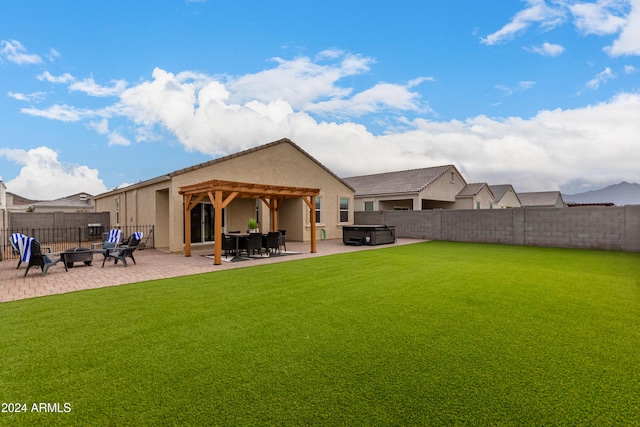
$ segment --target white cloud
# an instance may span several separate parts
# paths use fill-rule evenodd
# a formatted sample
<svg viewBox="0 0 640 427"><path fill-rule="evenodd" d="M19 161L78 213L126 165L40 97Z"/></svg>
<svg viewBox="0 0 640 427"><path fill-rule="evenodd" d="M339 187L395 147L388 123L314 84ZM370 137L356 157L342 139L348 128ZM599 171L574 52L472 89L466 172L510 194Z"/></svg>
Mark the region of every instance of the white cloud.
<svg viewBox="0 0 640 427"><path fill-rule="evenodd" d="M103 118L102 120L97 122L93 121L89 122L89 127L93 129L98 133L102 135L107 135L109 132L109 127L107 119Z"/></svg>
<svg viewBox="0 0 640 427"><path fill-rule="evenodd" d="M567 5L573 16L575 25L582 33L587 34L605 35L618 33L617 32L626 25L626 20L622 15L629 1L611 0L599 0L594 3L579 3Z"/></svg>
<svg viewBox="0 0 640 427"><path fill-rule="evenodd" d="M21 112L32 116L39 117L66 122L75 122L98 115L98 113L87 109L78 109L74 107L65 105L54 105L45 109L38 109L33 107L21 109Z"/></svg>
<svg viewBox="0 0 640 427"><path fill-rule="evenodd" d="M549 30L554 28L561 24L565 21L565 11L559 7L551 7L543 0L527 0L528 7L518 13L505 25L499 30L481 39L482 43L489 45L497 44L512 39L518 34L529 28L532 25L537 24L544 30Z"/></svg>
<svg viewBox="0 0 640 427"><path fill-rule="evenodd" d="M605 83L610 80L616 78L616 76L610 68L606 67L603 71L599 73L592 79L586 83L586 87L593 89L598 89L601 83Z"/></svg>
<svg viewBox="0 0 640 427"><path fill-rule="evenodd" d="M336 63L315 64L311 59L279 60L274 69L236 78L218 78L190 72L173 73L157 68L150 79L126 88L112 106L99 110L84 110L66 106L57 106L28 112L52 119L84 121L98 133L107 137L110 145L128 145L133 140L151 142L158 138L158 129L170 133L189 151L196 151L214 156L225 155L285 137L290 138L339 175L344 176L454 163L470 180L493 183L512 183L518 191L555 189L581 178L589 182L621 181L640 182L637 158L628 154L637 152L637 136L640 132L640 94L623 94L604 103L574 110L543 111L531 119L515 117L500 119L478 116L465 121L435 122L423 118L411 120L396 115L422 108L418 94L411 90L421 79L402 85L380 84L358 91L340 86L340 78L368 67L371 61L355 56L352 64L346 65L344 53L323 54L322 62L335 57ZM373 135L365 126L349 121L349 117L372 112L383 120L387 111L395 113L399 127L388 127L384 135ZM530 89L535 82L522 80L515 87L503 89L510 93ZM345 116L344 123L324 121L318 118L337 113ZM613 71L607 69L595 79L599 84L613 77ZM115 130L109 130L111 120L124 120L130 123ZM289 94L290 87L300 88L303 94ZM304 82L313 86L305 89ZM250 96L252 89L258 96Z"/></svg>
<svg viewBox="0 0 640 427"><path fill-rule="evenodd" d="M527 7L514 15L512 19L499 30L481 39L481 43L492 45L501 43L512 39L525 31L535 24L539 24L543 30L550 30L564 23L569 12L572 16L574 24L579 32L585 35L593 34L598 35L620 34L613 44L603 49L611 56L634 55L640 55L640 0L597 0L593 2L570 1L562 0L552 1L549 5L543 0L527 0ZM554 56L559 55L562 51L560 45L544 45L540 47L534 47L527 49L536 53Z"/></svg>
<svg viewBox="0 0 640 427"><path fill-rule="evenodd" d="M560 55L564 50L564 46L559 45L546 42L539 46L534 46L527 49L531 52L539 54L545 56L550 56L554 57Z"/></svg>
<svg viewBox="0 0 640 427"><path fill-rule="evenodd" d="M253 74L248 74L228 81L225 85L231 93L230 102L241 104L254 100L269 102L275 99L279 99L288 103L295 109L303 109L308 107L316 100L321 97L328 99L341 99L350 95L354 89L341 87L336 84L343 77L359 75L369 71L373 59L357 55L345 54L339 51L325 51L319 55L320 60L331 59L335 61L327 64L314 62L309 57L300 57L293 60L273 59L277 67Z"/></svg>
<svg viewBox="0 0 640 427"><path fill-rule="evenodd" d="M626 21L617 40L615 40L611 46L606 48L605 51L610 55L615 57L625 55L640 55L640 0L630 0L629 3L631 7L631 10L626 18Z"/></svg>
<svg viewBox="0 0 640 427"><path fill-rule="evenodd" d="M115 96L121 94L125 89L127 85L126 81L122 80L112 81L112 86L110 87L96 84L93 78L87 78L81 81L76 81L70 84L69 90L83 92L91 96L102 97Z"/></svg>
<svg viewBox="0 0 640 427"><path fill-rule="evenodd" d="M328 101L324 101L309 105L306 111L332 116L358 116L375 112L385 109L394 109L408 111L428 111L418 102L419 96L417 93L409 91L407 87L392 84L380 83L373 87L363 91L347 99L335 99Z"/></svg>
<svg viewBox="0 0 640 427"><path fill-rule="evenodd" d="M60 57L60 53L55 49L51 48L48 55L47 56L50 62L54 62L56 59Z"/></svg>
<svg viewBox="0 0 640 427"><path fill-rule="evenodd" d="M120 133L116 131L109 133L109 145L116 145L127 146L131 144L131 141L129 140Z"/></svg>
<svg viewBox="0 0 640 427"><path fill-rule="evenodd" d="M0 55L4 57L9 61L20 65L25 64L37 64L43 61L41 57L35 54L28 54L25 47L19 41L13 40L6 41L5 39L0 42Z"/></svg>
<svg viewBox="0 0 640 427"><path fill-rule="evenodd" d="M108 191L103 182L98 176L98 171L82 165L66 165L59 162L57 153L45 146L28 150L0 148L0 155L22 166L20 173L17 177L6 182L7 190L27 198L39 200L50 200L82 192L87 192L91 194L97 194Z"/></svg>
<svg viewBox="0 0 640 427"><path fill-rule="evenodd" d="M20 101L33 101L38 102L43 100L47 97L45 92L34 92L30 94L26 94L20 93L9 92L8 95L10 97Z"/></svg>
<svg viewBox="0 0 640 427"><path fill-rule="evenodd" d="M43 73L37 76L37 79L41 81L47 81L53 83L60 84L64 84L71 83L75 81L75 77L68 73L66 73L60 76L53 76L49 71L44 71Z"/></svg>
<svg viewBox="0 0 640 427"><path fill-rule="evenodd" d="M638 71L639 70L635 67L631 65L627 65L625 66L624 67L624 73L627 74L632 74Z"/></svg>
<svg viewBox="0 0 640 427"><path fill-rule="evenodd" d="M229 103L222 82L199 90L211 89L210 102L196 102L199 94L193 85L178 82L175 75L156 69L153 79L127 91L122 101L136 113L132 117L140 123L161 125L177 136L187 149L215 155L227 154L283 137L289 137L337 173L343 176L380 171L454 163L467 173L469 179L494 183L511 182L519 191L553 189L578 177L584 177L590 180L627 179L633 182L640 180L640 173L630 152L635 151L635 137L640 131L640 124L634 117L640 113L640 96L628 94L594 106L575 110L544 111L528 121L517 117L501 120L480 116L465 121L437 122L420 119L408 122L410 129L379 136L372 135L364 126L354 123L318 122L306 112L298 111L283 100L274 100L268 103L253 100L243 105ZM534 82L524 81L517 85L518 90L528 89Z"/></svg>
<svg viewBox="0 0 640 427"><path fill-rule="evenodd" d="M511 95L516 92L520 92L525 91L530 89L535 85L535 81L520 81L515 88L513 88L503 85L496 85L495 87L500 90L504 92L507 95Z"/></svg>

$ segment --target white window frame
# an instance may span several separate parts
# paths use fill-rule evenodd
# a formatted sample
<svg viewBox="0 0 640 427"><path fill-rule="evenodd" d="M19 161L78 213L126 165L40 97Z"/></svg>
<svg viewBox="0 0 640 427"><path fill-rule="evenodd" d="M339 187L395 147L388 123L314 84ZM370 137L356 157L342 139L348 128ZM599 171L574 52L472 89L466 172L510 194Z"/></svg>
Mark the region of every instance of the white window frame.
<svg viewBox="0 0 640 427"><path fill-rule="evenodd" d="M315 218L316 224L322 224L322 196L316 196L314 201L315 205Z"/></svg>
<svg viewBox="0 0 640 427"><path fill-rule="evenodd" d="M338 223L341 224L349 223L350 214L351 208L351 201L350 197L346 196L338 196ZM346 199L347 206L346 210L342 208L342 201ZM345 211L346 213L346 220L342 221L342 216Z"/></svg>

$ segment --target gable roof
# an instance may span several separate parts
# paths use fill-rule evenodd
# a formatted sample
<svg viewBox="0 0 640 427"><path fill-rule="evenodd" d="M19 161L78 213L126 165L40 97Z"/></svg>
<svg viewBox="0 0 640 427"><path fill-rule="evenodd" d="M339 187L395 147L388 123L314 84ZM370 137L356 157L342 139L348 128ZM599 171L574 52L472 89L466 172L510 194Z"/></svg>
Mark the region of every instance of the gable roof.
<svg viewBox="0 0 640 427"><path fill-rule="evenodd" d="M557 201L560 200L564 204L560 191L549 191L545 192L535 192L517 193L523 207L551 207L556 206Z"/></svg>
<svg viewBox="0 0 640 427"><path fill-rule="evenodd" d="M486 187L490 194L495 197L487 183L472 183L466 185L455 197L472 197L477 195L482 189Z"/></svg>
<svg viewBox="0 0 640 427"><path fill-rule="evenodd" d="M126 187L116 189L100 194L97 198L113 193L117 193L122 191L126 188L128 190L146 186L152 183L162 181L169 180L176 176L223 162L225 161L261 151L281 144L288 144L296 149L341 183L350 189L355 191L354 188L301 148L296 144L287 138L284 138L279 140L225 156L174 171L164 175L137 183Z"/></svg>
<svg viewBox="0 0 640 427"><path fill-rule="evenodd" d="M354 188L357 196L376 194L419 193L439 178L451 170L456 170L455 166L451 165L440 166L409 170L382 173L344 178L344 180Z"/></svg>
<svg viewBox="0 0 640 427"><path fill-rule="evenodd" d="M517 195L513 189L512 185L508 184L504 184L502 185L489 185L490 190L491 190L494 195L496 202L499 202L506 194L510 189Z"/></svg>

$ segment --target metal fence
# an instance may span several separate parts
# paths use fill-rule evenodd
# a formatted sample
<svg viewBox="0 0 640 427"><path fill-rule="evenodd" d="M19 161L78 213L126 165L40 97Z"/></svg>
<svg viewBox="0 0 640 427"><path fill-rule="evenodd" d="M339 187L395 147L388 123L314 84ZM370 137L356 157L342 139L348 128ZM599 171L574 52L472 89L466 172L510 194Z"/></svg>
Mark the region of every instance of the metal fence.
<svg viewBox="0 0 640 427"><path fill-rule="evenodd" d="M28 236L33 237L44 246L50 247L53 252L61 252L69 249L78 247L91 248L93 244L98 244L104 241L109 230L87 226L82 227L54 228L16 228L0 230L0 260L17 258L19 256L14 254L9 240L12 233L21 233ZM120 227L122 231L122 239L126 240L133 232L139 231L143 233L143 237L139 249L150 248L154 248L154 225L140 225L138 226L124 226Z"/></svg>

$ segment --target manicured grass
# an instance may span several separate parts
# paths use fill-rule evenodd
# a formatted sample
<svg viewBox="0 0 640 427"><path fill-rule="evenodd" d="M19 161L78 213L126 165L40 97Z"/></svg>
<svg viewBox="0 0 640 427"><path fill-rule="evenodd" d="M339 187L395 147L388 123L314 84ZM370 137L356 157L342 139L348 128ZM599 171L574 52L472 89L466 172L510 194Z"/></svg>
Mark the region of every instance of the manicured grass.
<svg viewBox="0 0 640 427"><path fill-rule="evenodd" d="M640 254L489 245L431 242L211 273L0 304L0 402L26 402L28 413L0 413L1 425L479 425L640 425ZM70 413L31 413L33 403L70 403Z"/></svg>

